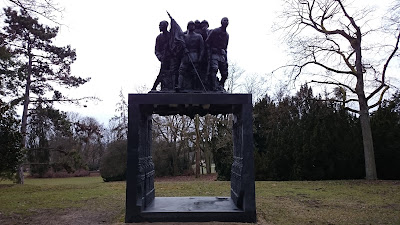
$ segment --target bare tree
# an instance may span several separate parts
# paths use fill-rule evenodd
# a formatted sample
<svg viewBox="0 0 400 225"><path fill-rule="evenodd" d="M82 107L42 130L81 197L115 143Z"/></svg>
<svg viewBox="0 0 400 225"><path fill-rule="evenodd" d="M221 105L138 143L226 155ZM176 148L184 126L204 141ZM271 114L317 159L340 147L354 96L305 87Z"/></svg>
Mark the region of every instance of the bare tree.
<svg viewBox="0 0 400 225"><path fill-rule="evenodd" d="M119 114L114 116L109 120L109 125L111 137L110 137L112 141L117 140L126 140L127 138L128 126L128 104L124 96L122 88L119 95L121 101L116 104L117 109L116 107L115 111Z"/></svg>
<svg viewBox="0 0 400 225"><path fill-rule="evenodd" d="M226 82L226 86L225 84L228 93L234 93L236 89L240 86L238 82L238 81L245 71L235 62L230 62L229 65L228 71L229 75Z"/></svg>
<svg viewBox="0 0 400 225"><path fill-rule="evenodd" d="M397 1L395 0L389 7L388 12L388 16L385 18L388 26L395 30L397 29L398 31L400 24L400 1L398 0Z"/></svg>
<svg viewBox="0 0 400 225"><path fill-rule="evenodd" d="M153 145L156 145L157 142L162 142L168 145L163 147L166 148L168 156L171 159L172 175L178 175L180 170L179 165L179 160L183 159L189 163L193 160L189 160L190 146L189 148L190 143L195 143L195 136L194 132L193 121L189 117L176 115L168 116L159 116L153 115Z"/></svg>
<svg viewBox="0 0 400 225"><path fill-rule="evenodd" d="M319 77L308 81L315 84L330 85L343 88L350 94L345 103L358 103L358 106L346 107L350 111L358 113L360 118L363 140L366 174L366 179L371 180L377 179L373 144L369 114L369 110L379 104L390 85L388 81L388 66L398 49L400 34L399 29L395 30L385 39L379 39L383 33L382 27L375 27L371 15L375 10L366 8L356 9L344 0L285 0L286 7L283 12L281 18L285 20L277 26L278 30L284 31L286 39L293 57L293 63L285 67L295 81L301 75L306 74ZM374 39L380 41L374 43Z"/></svg>
<svg viewBox="0 0 400 225"><path fill-rule="evenodd" d="M58 24L60 24L57 20L57 14L61 15L64 9L56 2L53 0L8 0L9 2L18 7L26 11L32 16L40 16Z"/></svg>
<svg viewBox="0 0 400 225"><path fill-rule="evenodd" d="M79 139L80 145L80 151L86 164L88 165L90 170L98 169L100 162L102 156L105 148L103 140L103 131L105 130L102 124L99 123L95 118L89 117L80 118L80 119L74 123L75 136Z"/></svg>
<svg viewBox="0 0 400 225"><path fill-rule="evenodd" d="M265 76L261 76L258 74L249 74L251 75L246 75L244 81L241 85L245 92L252 94L253 102L255 102L266 94L269 89L268 87L265 87L266 82L267 84L266 78Z"/></svg>

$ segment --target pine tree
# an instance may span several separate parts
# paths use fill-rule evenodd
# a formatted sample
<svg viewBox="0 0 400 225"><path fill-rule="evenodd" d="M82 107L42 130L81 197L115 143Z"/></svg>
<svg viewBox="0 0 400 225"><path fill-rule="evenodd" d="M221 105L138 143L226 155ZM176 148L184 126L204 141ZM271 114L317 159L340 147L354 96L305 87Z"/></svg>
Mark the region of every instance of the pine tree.
<svg viewBox="0 0 400 225"><path fill-rule="evenodd" d="M10 49L10 53L19 60L19 66L15 68L19 75L17 82L21 82L16 98L23 102L23 110L21 126L22 140L22 146L26 148L27 136L27 128L29 112L29 105L40 100L44 102L65 101L72 101L69 99L65 98L61 92L55 88L57 85L69 88L73 87L77 87L85 83L90 79L72 76L70 68L71 64L76 60L76 51L69 46L61 47L53 45L53 39L58 35L58 27L50 27L39 23L38 18L31 17L26 11L22 10L18 12L7 7L4 11L6 17L5 22L4 33L2 34L6 47ZM21 165L18 172L19 176L18 183L24 184L23 178L22 167ZM50 93L53 93L52 97L48 97Z"/></svg>
<svg viewBox="0 0 400 225"><path fill-rule="evenodd" d="M18 125L20 121L15 119L15 112L12 110L5 110L6 108L5 104L0 100L0 162L0 179L4 178L13 179L16 168L19 164L22 157L22 153L20 145L21 141L21 135L18 129Z"/></svg>
<svg viewBox="0 0 400 225"><path fill-rule="evenodd" d="M373 129L372 132L374 140L374 147L376 150L376 159L379 177L382 179L391 179L395 180L400 179L400 166L399 162L400 158L400 113L399 109L400 103L400 92L393 95L391 100L385 100L381 105L379 109L372 114L371 123Z"/></svg>

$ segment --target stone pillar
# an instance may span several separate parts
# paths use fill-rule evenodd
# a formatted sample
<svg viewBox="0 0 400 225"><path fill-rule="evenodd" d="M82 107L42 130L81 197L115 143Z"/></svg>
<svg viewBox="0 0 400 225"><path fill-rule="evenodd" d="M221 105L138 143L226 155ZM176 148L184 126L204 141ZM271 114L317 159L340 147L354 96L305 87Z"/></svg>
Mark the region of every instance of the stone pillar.
<svg viewBox="0 0 400 225"><path fill-rule="evenodd" d="M242 143L241 151L242 163L243 167L242 174L242 180L243 200L243 204L242 208L249 217L254 221L256 221L256 214L255 191L255 185L254 154L253 131L253 114L252 110L253 108L251 103L247 103L242 105L241 113L242 117L242 121L241 128L242 126L241 137L241 145Z"/></svg>
<svg viewBox="0 0 400 225"><path fill-rule="evenodd" d="M129 107L128 112L129 116L128 123L128 146L127 173L126 202L126 213L125 220L132 222L141 221L140 214L147 206L151 204L155 197L154 180L154 166L151 155L152 121L152 113L148 106L134 103L129 98Z"/></svg>
<svg viewBox="0 0 400 225"><path fill-rule="evenodd" d="M255 185L254 181L255 177L254 173L253 130L252 104L247 103L235 107L233 121L233 160L231 172L231 198L238 207L242 209L252 218L256 219L255 196Z"/></svg>

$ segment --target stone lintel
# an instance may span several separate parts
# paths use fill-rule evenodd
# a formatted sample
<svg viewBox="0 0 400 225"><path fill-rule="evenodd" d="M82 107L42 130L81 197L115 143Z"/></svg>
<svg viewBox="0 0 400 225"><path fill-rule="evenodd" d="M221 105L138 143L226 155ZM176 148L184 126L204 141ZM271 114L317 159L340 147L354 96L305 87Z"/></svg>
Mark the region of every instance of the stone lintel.
<svg viewBox="0 0 400 225"><path fill-rule="evenodd" d="M251 94L238 94L216 93L150 93L146 94L129 94L129 100L136 104L158 104L162 105L173 104L215 104L220 105L235 104L252 104Z"/></svg>

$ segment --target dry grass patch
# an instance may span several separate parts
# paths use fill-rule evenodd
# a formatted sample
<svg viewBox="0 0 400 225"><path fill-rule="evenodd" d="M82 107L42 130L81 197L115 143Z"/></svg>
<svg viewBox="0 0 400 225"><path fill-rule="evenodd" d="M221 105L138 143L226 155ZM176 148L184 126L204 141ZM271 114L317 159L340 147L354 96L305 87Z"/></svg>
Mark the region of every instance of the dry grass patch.
<svg viewBox="0 0 400 225"><path fill-rule="evenodd" d="M357 181L310 181L280 182L268 181L256 182L256 196L258 224L400 224L400 181L378 181L372 182L355 180ZM123 224L125 207L125 182L104 183L100 177L83 177L79 178L33 179L26 179L26 185L16 185L9 182L0 181L0 224L87 224ZM170 178L158 180L155 184L156 190L156 196L230 196L230 182L214 181L210 179L176 179ZM231 224L211 222L201 224ZM197 223L171 223L175 224L199 224Z"/></svg>
<svg viewBox="0 0 400 225"><path fill-rule="evenodd" d="M400 194L400 182L396 181L378 181L374 182L360 181L315 181L311 182L256 182L257 204L258 216L270 224L400 224Z"/></svg>

